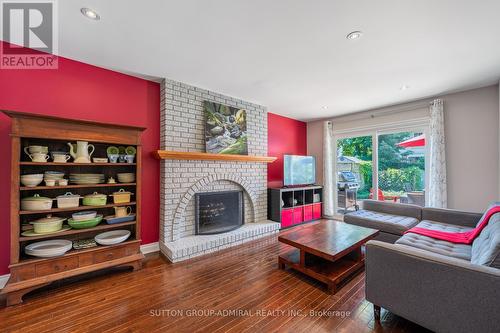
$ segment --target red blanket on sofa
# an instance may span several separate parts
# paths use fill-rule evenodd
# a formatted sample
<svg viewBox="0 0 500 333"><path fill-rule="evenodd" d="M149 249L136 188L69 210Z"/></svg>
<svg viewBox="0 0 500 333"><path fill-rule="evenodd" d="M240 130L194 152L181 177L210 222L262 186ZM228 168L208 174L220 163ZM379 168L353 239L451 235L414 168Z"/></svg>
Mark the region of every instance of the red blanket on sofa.
<svg viewBox="0 0 500 333"><path fill-rule="evenodd" d="M500 212L500 206L492 206L486 213L482 218L479 224L473 229L469 231L465 232L458 232L454 233L428 229L419 227L414 227L406 231L405 233L414 233L434 238L436 239L448 241L453 243L466 244L471 244L474 240L487 225L491 217L496 213Z"/></svg>

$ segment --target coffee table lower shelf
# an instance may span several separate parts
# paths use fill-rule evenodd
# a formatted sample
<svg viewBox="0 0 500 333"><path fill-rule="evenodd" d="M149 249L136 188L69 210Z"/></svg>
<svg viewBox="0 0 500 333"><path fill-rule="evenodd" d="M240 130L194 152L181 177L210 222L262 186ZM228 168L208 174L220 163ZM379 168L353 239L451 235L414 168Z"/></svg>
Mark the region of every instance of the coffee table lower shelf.
<svg viewBox="0 0 500 333"><path fill-rule="evenodd" d="M363 254L360 249L349 254L335 261L330 261L303 251L298 249L294 249L280 254L278 258L278 267L283 270L287 266L323 283L327 284L329 292L333 294L337 292L339 286L354 274L364 268L365 259Z"/></svg>

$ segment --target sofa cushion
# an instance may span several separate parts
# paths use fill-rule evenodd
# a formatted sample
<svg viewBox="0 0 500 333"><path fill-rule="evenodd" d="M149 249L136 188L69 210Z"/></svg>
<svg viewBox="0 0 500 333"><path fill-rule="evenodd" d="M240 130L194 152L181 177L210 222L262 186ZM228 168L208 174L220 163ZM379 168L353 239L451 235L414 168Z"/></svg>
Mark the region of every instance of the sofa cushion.
<svg viewBox="0 0 500 333"><path fill-rule="evenodd" d="M453 233L462 232L466 232L472 230L473 228L458 225L450 224L434 221L426 220L424 220L415 226L417 227L427 229Z"/></svg>
<svg viewBox="0 0 500 333"><path fill-rule="evenodd" d="M470 261L471 257L471 245L461 244L457 244L445 241L439 240L429 237L417 234L409 233L406 234L396 241L396 245L397 244L405 245L424 250L434 253L465 260Z"/></svg>
<svg viewBox="0 0 500 333"><path fill-rule="evenodd" d="M471 263L481 265L489 266L500 269L500 213L495 213L490 219L488 224L474 241L472 245L472 252Z"/></svg>
<svg viewBox="0 0 500 333"><path fill-rule="evenodd" d="M407 230L418 224L419 220L413 217L403 216L384 213L366 210L359 210L354 212L349 213L344 216L344 222L365 227L376 229L390 234L401 235Z"/></svg>
<svg viewBox="0 0 500 333"><path fill-rule="evenodd" d="M373 211L386 214L398 215L416 218L416 219L421 220L422 211L422 207L415 205L409 204L405 204L372 200L362 200L362 208L365 210Z"/></svg>
<svg viewBox="0 0 500 333"><path fill-rule="evenodd" d="M477 221L476 227L479 226L479 225L482 221L490 209L496 206L500 206L500 202L491 202L489 206L487 208L478 222Z"/></svg>

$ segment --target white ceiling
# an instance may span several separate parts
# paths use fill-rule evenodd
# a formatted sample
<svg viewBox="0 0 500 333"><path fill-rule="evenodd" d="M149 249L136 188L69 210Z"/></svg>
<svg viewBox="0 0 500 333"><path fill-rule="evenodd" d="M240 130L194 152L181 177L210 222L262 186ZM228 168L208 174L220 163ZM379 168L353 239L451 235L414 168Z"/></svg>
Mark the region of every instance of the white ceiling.
<svg viewBox="0 0 500 333"><path fill-rule="evenodd" d="M500 77L500 0L372 0L356 1L314 0L180 0L176 1L154 0L143 1L123 0L59 1L59 55L99 66L159 78L165 77L265 105L272 112L303 120L338 115L495 83ZM89 20L80 13L81 6L94 9L102 16L100 21ZM344 36L354 30L361 30L365 33L360 40L349 41ZM409 89L401 91L401 85L409 85Z"/></svg>

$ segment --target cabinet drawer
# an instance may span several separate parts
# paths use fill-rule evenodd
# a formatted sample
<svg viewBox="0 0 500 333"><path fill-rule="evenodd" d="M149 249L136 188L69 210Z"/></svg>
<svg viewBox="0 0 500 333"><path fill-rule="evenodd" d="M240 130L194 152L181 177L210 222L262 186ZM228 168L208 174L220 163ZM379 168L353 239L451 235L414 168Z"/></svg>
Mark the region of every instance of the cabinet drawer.
<svg viewBox="0 0 500 333"><path fill-rule="evenodd" d="M313 205L313 219L320 219L322 216L322 204L320 203L316 203L314 204Z"/></svg>
<svg viewBox="0 0 500 333"><path fill-rule="evenodd" d="M284 228L292 225L293 223L293 209L283 209L281 213L281 227Z"/></svg>
<svg viewBox="0 0 500 333"><path fill-rule="evenodd" d="M94 254L94 263L99 263L111 260L117 259L123 257L127 255L127 248L125 247L119 247L121 248L116 248L104 251L100 251L100 252Z"/></svg>
<svg viewBox="0 0 500 333"><path fill-rule="evenodd" d="M33 265L29 265L25 266L20 266L13 268L11 268L11 278L12 282L17 282L26 280L31 279L35 277L35 270Z"/></svg>
<svg viewBox="0 0 500 333"><path fill-rule="evenodd" d="M306 205L308 206L304 206L303 211L304 209L304 221L309 221L313 219L313 210L312 205Z"/></svg>
<svg viewBox="0 0 500 333"><path fill-rule="evenodd" d="M78 267L78 257L71 257L69 258L64 258L53 261L43 263L39 263L35 265L36 276L43 276L75 269Z"/></svg>
<svg viewBox="0 0 500 333"><path fill-rule="evenodd" d="M298 224L303 222L303 209L302 207L298 207L293 209L293 224Z"/></svg>

